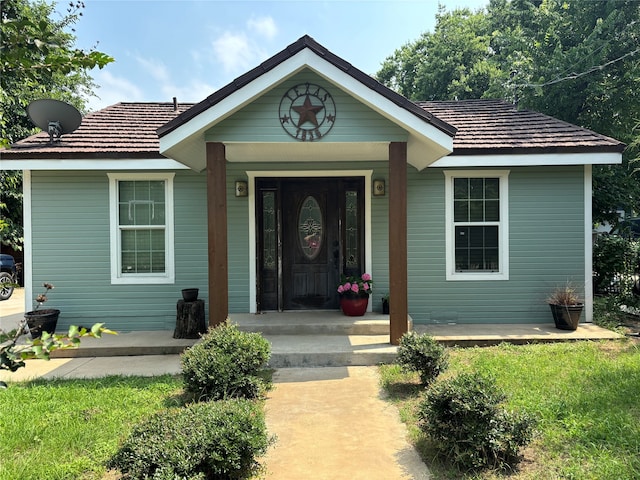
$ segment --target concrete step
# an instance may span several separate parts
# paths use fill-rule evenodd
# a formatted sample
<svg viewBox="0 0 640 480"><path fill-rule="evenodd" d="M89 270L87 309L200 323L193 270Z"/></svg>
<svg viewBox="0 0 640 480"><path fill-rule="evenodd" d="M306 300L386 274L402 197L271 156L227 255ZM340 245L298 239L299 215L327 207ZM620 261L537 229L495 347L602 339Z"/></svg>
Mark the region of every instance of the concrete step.
<svg viewBox="0 0 640 480"><path fill-rule="evenodd" d="M303 312L286 312L282 313L270 312L263 314L234 314L230 315L231 322L237 325L240 330L261 333L265 335L337 335L341 336L350 335L389 335L389 315L377 313L367 313L361 317L347 317L340 312L328 311L305 311Z"/></svg>
<svg viewBox="0 0 640 480"><path fill-rule="evenodd" d="M384 335L350 335L346 336L330 335L265 335L272 345L272 353L269 365L273 368L298 367L360 366L368 366L394 362L397 352L397 348L389 343L388 333Z"/></svg>
<svg viewBox="0 0 640 480"><path fill-rule="evenodd" d="M397 347L390 346L388 333L383 335L263 335L272 344L272 354L269 364L272 368L326 366L351 366L374 365L391 362L395 358ZM169 331L159 332L126 332L118 335L105 335L100 339L84 338L79 348L59 350L52 353L52 358L66 358L155 355L179 354L199 340L173 339Z"/></svg>

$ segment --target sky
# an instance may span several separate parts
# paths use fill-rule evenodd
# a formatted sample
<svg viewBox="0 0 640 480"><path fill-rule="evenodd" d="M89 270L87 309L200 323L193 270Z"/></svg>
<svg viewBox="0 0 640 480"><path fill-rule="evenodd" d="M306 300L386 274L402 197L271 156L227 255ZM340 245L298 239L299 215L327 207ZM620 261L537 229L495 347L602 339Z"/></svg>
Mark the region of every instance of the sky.
<svg viewBox="0 0 640 480"><path fill-rule="evenodd" d="M384 60L405 44L417 40L424 31L433 31L438 5L437 0L333 0L281 1L164 0L84 0L83 16L75 26L76 46L83 49L95 48L115 58L115 62L90 73L99 87L95 91L99 98L88 99L89 110L93 111L122 101L146 101L171 102L174 96L181 102L199 102L297 40L307 34L332 52L368 74L376 74ZM476 10L487 5L489 0L439 0L448 11L462 6ZM64 11L68 2L57 3L59 11Z"/></svg>

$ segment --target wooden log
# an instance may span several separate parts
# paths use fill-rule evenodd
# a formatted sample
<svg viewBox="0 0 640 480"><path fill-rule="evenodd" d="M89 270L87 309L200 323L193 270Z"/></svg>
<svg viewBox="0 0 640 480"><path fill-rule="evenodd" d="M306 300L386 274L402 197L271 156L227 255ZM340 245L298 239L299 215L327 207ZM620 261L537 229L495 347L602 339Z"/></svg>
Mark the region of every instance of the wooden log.
<svg viewBox="0 0 640 480"><path fill-rule="evenodd" d="M204 300L198 300L191 302L186 302L181 299L177 303L176 327L174 331L173 338L180 338L195 339L200 338L201 334L206 332Z"/></svg>

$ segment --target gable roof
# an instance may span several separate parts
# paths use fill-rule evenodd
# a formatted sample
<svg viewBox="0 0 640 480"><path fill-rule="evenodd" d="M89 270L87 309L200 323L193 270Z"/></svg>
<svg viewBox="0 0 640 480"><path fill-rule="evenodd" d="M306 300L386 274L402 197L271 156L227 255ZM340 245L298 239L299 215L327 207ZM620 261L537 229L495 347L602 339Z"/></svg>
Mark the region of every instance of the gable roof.
<svg viewBox="0 0 640 480"><path fill-rule="evenodd" d="M177 128L226 98L233 93L239 90L305 49L314 53L362 84L391 101L395 104L427 122L448 135L452 136L456 133L456 129L406 98L390 89L344 60L329 51L309 36L305 35L287 47L258 66L233 81L158 129L158 137L163 137Z"/></svg>
<svg viewBox="0 0 640 480"><path fill-rule="evenodd" d="M308 36L303 36L297 41L195 106L190 110L158 130L161 153L182 163L195 170L203 170L206 165L206 133L232 115L299 73L309 70L382 117L402 128L407 134L407 161L420 170L451 152L453 147L454 128L331 53ZM260 143L242 142L227 142L226 156L229 161L240 161L258 158L264 162L283 158L284 151L290 159L305 161L316 161L319 157L327 161L349 158L358 159L383 160L388 158L388 147L382 142L333 142L328 137L322 141L314 142L312 147L306 142L297 142L290 139Z"/></svg>

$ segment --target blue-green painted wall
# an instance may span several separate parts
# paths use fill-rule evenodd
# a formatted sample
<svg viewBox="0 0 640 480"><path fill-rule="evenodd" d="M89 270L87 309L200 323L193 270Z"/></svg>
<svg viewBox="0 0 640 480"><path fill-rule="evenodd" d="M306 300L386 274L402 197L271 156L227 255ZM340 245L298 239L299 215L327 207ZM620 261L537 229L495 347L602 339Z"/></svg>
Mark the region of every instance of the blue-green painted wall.
<svg viewBox="0 0 640 480"><path fill-rule="evenodd" d="M205 135L206 141L219 142L299 142L285 132L280 123L279 110L280 101L290 87L308 82L316 84L328 90L333 97L336 107L336 121L332 129L321 141L330 142L407 141L406 131L389 121L311 71L306 70L283 82L250 104L209 130Z"/></svg>
<svg viewBox="0 0 640 480"><path fill-rule="evenodd" d="M509 196L510 278L505 281L446 281L445 262L445 232L444 177L443 170L429 168L422 172L411 171L408 180L408 199L409 311L416 323L495 323L548 322L550 317L545 299L554 287L571 280L577 287L584 287L584 175L582 166L546 168L539 167L511 168L509 178Z"/></svg>
<svg viewBox="0 0 640 480"><path fill-rule="evenodd" d="M549 314L545 299L551 289L569 280L579 286L584 284L584 250L583 167L523 167L510 169L509 182L510 278L505 281L445 281L444 177L442 169L410 170L408 177L408 195L409 311L415 323L489 323L548 322ZM50 281L56 288L50 294L47 306L61 309L60 329L72 324L88 325L99 320L118 330L169 330L175 327L175 309L182 287L200 287L200 297L208 303L207 272L206 184L204 175L186 171L177 171L174 185L176 282L172 285L111 285L109 235L109 198L107 172L32 172L34 286ZM265 164L229 164L227 174L229 254L229 312L246 312L250 310L249 283L249 198L234 196L234 180L246 179L247 170L265 170ZM374 309L380 309L380 298L388 289L388 191L387 196L371 198L371 232L373 248ZM373 178L389 179L386 161L366 165L374 170ZM314 164L273 164L275 170L319 169ZM323 169L340 170L339 162L334 168L324 163Z"/></svg>
<svg viewBox="0 0 640 480"><path fill-rule="evenodd" d="M584 286L584 184L582 167L524 167L511 169L509 177L510 274L509 281L445 281L444 208L444 177L442 169L409 170L408 195L409 310L415 323L479 323L548 322L549 312L544 300L552 288L569 280ZM200 287L200 297L208 303L207 270L206 184L204 174L178 170L174 183L176 283L171 285L111 285L110 267L108 178L105 172L32 172L33 258L34 286L51 281L55 286L47 306L61 309L60 329L72 324L88 325L98 321L107 322L109 327L122 331L135 330L174 329L175 309L182 287ZM229 252L229 312L246 312L250 310L249 279L249 198L234 196L234 181L247 178L246 171L265 170L265 164L228 164L227 180ZM371 198L373 273L375 282L374 309L380 309L380 297L388 291L388 191L386 196ZM373 179L389 180L387 162L348 164L350 168L374 169ZM317 164L273 164L273 170L300 171L318 168Z"/></svg>

